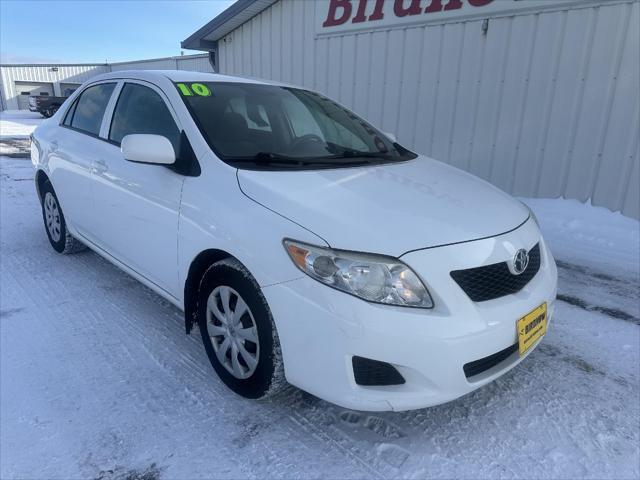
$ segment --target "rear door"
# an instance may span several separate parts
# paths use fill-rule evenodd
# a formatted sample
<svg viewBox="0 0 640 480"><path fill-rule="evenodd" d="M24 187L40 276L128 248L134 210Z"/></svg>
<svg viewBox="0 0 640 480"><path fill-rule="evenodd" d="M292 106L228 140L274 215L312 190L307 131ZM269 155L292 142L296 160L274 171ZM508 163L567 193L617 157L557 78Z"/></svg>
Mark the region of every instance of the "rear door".
<svg viewBox="0 0 640 480"><path fill-rule="evenodd" d="M178 298L177 249L177 236L180 201L184 177L166 166L135 163L125 160L121 152L120 143L125 136L131 134L154 134L166 136L174 147L174 151L179 152L181 129L176 116L162 91L152 84L140 81L126 80L119 89L103 132L108 142L108 149L101 159L102 163L94 172L94 193L95 215L93 219L93 227L97 233L98 245L119 260L173 296Z"/></svg>
<svg viewBox="0 0 640 480"><path fill-rule="evenodd" d="M85 89L66 112L63 120L49 141L51 152L49 156L49 168L52 182L60 201L66 220L74 231L92 240L95 233L90 229L93 222L92 170L96 162L110 145L99 137L106 109L117 83L112 81L93 85Z"/></svg>

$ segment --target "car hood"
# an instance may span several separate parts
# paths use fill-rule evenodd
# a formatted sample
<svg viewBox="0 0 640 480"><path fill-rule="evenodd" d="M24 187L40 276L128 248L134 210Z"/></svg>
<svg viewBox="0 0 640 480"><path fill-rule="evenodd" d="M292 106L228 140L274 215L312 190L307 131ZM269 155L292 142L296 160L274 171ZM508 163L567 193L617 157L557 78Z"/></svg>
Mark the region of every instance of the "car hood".
<svg viewBox="0 0 640 480"><path fill-rule="evenodd" d="M486 182L468 173L426 157L419 157L415 160L399 163L373 166L309 171L270 171L238 170L238 179L241 190L251 199L306 228L322 238L333 248L400 256L408 251L489 237L512 230L524 222L529 216L528 209L512 197Z"/></svg>

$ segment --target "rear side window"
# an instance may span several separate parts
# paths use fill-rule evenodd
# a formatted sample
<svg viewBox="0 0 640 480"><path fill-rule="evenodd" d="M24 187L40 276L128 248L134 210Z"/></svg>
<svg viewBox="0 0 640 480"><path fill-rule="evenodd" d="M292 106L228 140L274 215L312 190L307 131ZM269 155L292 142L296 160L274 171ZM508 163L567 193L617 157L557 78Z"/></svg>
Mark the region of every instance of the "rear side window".
<svg viewBox="0 0 640 480"><path fill-rule="evenodd" d="M74 128L98 136L103 116L116 83L108 83L93 86L86 89L72 107L66 117L64 123Z"/></svg>
<svg viewBox="0 0 640 480"><path fill-rule="evenodd" d="M115 108L108 139L119 144L126 135L133 134L154 134L164 136L170 140L176 153L180 151L179 146L180 132L174 120L163 99L152 89L135 83L125 83Z"/></svg>

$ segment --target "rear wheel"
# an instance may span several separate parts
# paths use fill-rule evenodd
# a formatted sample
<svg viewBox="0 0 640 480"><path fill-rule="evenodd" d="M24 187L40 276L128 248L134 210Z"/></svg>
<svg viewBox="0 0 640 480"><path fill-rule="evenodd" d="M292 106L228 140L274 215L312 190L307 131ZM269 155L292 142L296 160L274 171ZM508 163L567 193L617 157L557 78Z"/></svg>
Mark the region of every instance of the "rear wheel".
<svg viewBox="0 0 640 480"><path fill-rule="evenodd" d="M271 313L264 297L256 281L241 263L234 259L227 259L212 265L205 274L201 282L198 299L198 316L199 328L206 352L213 367L220 378L229 388L238 394L247 398L264 398L281 390L286 384L279 341Z"/></svg>
<svg viewBox="0 0 640 480"><path fill-rule="evenodd" d="M59 253L68 254L77 252L86 248L86 246L76 239L68 232L64 216L61 209L56 195L50 182L48 180L44 185L42 191L42 210L45 229L50 242L53 248Z"/></svg>

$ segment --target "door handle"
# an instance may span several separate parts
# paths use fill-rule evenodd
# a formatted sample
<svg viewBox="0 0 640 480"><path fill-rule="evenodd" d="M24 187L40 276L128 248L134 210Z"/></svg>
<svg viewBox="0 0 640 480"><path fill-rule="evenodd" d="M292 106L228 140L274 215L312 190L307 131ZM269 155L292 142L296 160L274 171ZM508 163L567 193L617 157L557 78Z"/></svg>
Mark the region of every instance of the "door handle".
<svg viewBox="0 0 640 480"><path fill-rule="evenodd" d="M55 140L54 140L50 142L50 146L51 152L54 152L58 150L58 142Z"/></svg>
<svg viewBox="0 0 640 480"><path fill-rule="evenodd" d="M92 162L93 173L98 174L104 173L108 170L108 166L104 160L96 160Z"/></svg>

